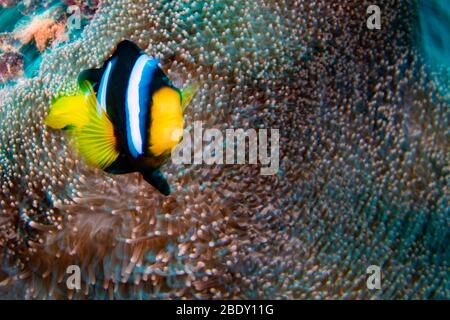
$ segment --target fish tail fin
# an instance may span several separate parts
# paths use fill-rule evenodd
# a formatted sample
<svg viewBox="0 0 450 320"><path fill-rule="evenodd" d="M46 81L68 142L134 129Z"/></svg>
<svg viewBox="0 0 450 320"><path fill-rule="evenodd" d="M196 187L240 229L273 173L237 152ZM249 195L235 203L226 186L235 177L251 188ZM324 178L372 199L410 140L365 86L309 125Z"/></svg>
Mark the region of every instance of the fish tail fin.
<svg viewBox="0 0 450 320"><path fill-rule="evenodd" d="M115 161L119 154L116 147L117 144L113 125L108 116L104 111L97 111L97 103L95 94L90 86L90 92L87 94L79 92L74 96L64 96L59 98L51 105L49 113L45 121L46 125L55 129L59 129L70 128L71 134L74 139L76 147L86 162L100 169L105 169ZM89 83L85 85L89 88Z"/></svg>
<svg viewBox="0 0 450 320"><path fill-rule="evenodd" d="M182 107L183 111L185 110L193 98L200 87L200 85L199 83L195 83L190 85L182 91Z"/></svg>
<svg viewBox="0 0 450 320"><path fill-rule="evenodd" d="M56 129L63 129L69 127L73 127L77 128L84 126L88 122L89 118L89 100L83 93L79 93L74 96L64 96L57 99L51 106L48 114L45 120L45 124L50 127Z"/></svg>

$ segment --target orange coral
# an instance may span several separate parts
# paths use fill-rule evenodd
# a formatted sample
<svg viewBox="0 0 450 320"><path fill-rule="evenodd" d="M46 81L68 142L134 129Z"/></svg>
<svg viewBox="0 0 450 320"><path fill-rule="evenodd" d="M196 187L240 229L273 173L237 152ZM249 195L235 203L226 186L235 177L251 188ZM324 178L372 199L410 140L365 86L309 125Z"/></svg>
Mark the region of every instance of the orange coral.
<svg viewBox="0 0 450 320"><path fill-rule="evenodd" d="M59 23L52 19L46 19L36 18L26 27L17 34L16 37L19 40L24 44L28 43L34 39L34 40L39 51L44 51L54 40L63 41L67 41L67 35L65 35L65 26L63 23Z"/></svg>

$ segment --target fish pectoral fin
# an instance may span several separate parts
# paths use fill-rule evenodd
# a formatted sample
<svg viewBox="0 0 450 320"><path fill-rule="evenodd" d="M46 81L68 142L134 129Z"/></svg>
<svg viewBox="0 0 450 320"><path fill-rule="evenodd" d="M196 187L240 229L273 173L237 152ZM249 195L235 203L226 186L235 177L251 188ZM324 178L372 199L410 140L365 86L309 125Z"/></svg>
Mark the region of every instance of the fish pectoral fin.
<svg viewBox="0 0 450 320"><path fill-rule="evenodd" d="M166 196L170 194L171 193L171 189L166 179L159 169L148 169L146 170L141 171L141 173L145 181L146 181L154 187L161 193Z"/></svg>
<svg viewBox="0 0 450 320"><path fill-rule="evenodd" d="M106 112L102 111L100 115L95 110L91 110L89 116L89 122L82 127L74 132L74 135L77 146L80 153L88 163L98 168L103 169L107 168L116 161L119 155L117 148L117 143L112 122L109 119Z"/></svg>
<svg viewBox="0 0 450 320"><path fill-rule="evenodd" d="M195 95L198 90L200 86L198 83L194 83L183 90L181 94L182 98L182 110L184 111L187 107Z"/></svg>

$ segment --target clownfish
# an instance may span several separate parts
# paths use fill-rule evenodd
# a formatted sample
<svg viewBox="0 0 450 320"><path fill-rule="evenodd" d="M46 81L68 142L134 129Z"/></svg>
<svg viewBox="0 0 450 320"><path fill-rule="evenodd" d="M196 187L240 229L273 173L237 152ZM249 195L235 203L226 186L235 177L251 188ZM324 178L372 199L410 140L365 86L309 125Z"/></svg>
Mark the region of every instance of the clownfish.
<svg viewBox="0 0 450 320"><path fill-rule="evenodd" d="M175 87L159 66L159 60L148 56L132 42L126 40L119 43L116 50L100 69L91 69L81 72L78 78L78 91L75 95L58 97L51 105L45 121L46 125L55 129L65 129L69 131L74 140L76 147L86 162L109 173L120 174L139 172L146 181L165 195L170 195L171 188L159 168L169 157L172 150L181 140L184 126L183 112L195 93L196 85L192 86L183 91Z"/></svg>

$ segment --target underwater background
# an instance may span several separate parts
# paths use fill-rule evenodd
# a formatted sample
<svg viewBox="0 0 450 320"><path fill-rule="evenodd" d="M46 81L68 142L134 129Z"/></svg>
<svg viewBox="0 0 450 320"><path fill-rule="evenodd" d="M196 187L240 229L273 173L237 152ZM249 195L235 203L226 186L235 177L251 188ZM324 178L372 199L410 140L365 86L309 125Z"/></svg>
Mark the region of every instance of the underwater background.
<svg viewBox="0 0 450 320"><path fill-rule="evenodd" d="M171 1L117 0L66 1L0 0L0 299L238 299L450 299L449 203L449 135L450 3L445 0L412 1L246 0ZM101 66L122 39L131 39L149 55L160 58L163 70L177 83L202 82L201 87L184 117L188 127L198 120L210 128L276 128L280 130L280 171L274 176L261 176L259 165L164 165L174 192L166 198L150 187L139 174L111 175L86 165L69 145L67 135L43 125L51 102L58 94L76 91L76 79L81 70ZM66 286L67 266L79 265L82 277L81 290L71 290ZM369 30L366 25L368 5L377 4L381 9L381 30ZM368 290L366 269L371 265L381 266L381 290Z"/></svg>

